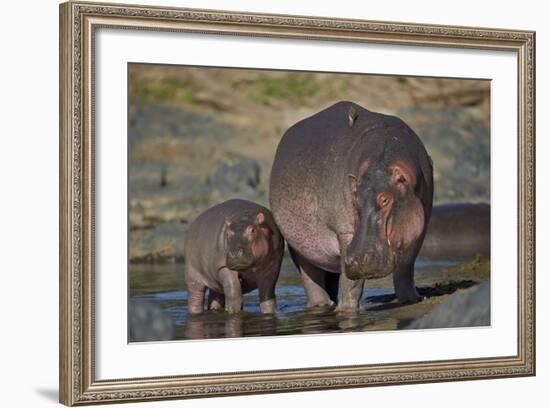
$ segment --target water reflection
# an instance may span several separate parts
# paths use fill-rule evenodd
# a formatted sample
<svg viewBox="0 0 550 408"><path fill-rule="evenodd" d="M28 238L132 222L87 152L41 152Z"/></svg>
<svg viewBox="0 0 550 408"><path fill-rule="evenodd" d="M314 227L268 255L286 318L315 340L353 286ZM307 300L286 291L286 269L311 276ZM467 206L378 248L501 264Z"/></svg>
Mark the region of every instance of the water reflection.
<svg viewBox="0 0 550 408"><path fill-rule="evenodd" d="M130 299L128 306L128 342L173 340L175 337L175 324L168 312L162 309L161 306L145 299Z"/></svg>
<svg viewBox="0 0 550 408"><path fill-rule="evenodd" d="M264 315L260 313L257 291L244 295L243 313L231 314L221 311L210 311L195 315L187 315L187 294L183 280L178 276L182 265L130 265L134 286L130 287L129 320L129 341L144 341L178 339L203 339L305 334L335 333L377 330L391 330L396 329L417 316L402 313L401 309L394 299L391 277L370 281L363 294L361 309L353 313L336 313L333 308L319 308L307 309L305 293L299 276L291 265L284 265L276 291L278 308L277 315ZM417 264L417 286L433 285L441 279L440 272L442 267L456 265L457 262L436 262L422 261ZM169 290L154 292L148 292L151 275L167 289L179 287L184 290ZM422 294L428 297L451 293L458 287L447 288L437 285L439 293L434 293L432 289ZM414 313L427 312L420 309ZM145 283L139 286L140 279Z"/></svg>
<svg viewBox="0 0 550 408"><path fill-rule="evenodd" d="M183 338L193 339L226 338L258 336L271 336L277 334L277 320L276 315L267 315L247 313L230 314L223 312L208 312L197 315L190 315L187 320L185 325L183 325L178 334L183 334Z"/></svg>

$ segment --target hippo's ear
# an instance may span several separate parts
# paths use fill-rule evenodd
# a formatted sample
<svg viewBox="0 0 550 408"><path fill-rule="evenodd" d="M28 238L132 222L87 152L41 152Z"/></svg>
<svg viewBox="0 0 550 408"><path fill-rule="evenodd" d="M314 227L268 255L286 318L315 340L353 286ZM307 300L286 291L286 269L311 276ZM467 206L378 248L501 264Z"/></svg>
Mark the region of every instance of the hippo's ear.
<svg viewBox="0 0 550 408"><path fill-rule="evenodd" d="M414 187L416 184L416 177L412 168L406 163L400 160L391 163L389 167L389 180L391 185L397 185L402 184L409 185Z"/></svg>
<svg viewBox="0 0 550 408"><path fill-rule="evenodd" d="M265 221L265 215L261 212L259 212L256 216L255 220L256 224L260 225L264 223Z"/></svg>
<svg viewBox="0 0 550 408"><path fill-rule="evenodd" d="M225 221L225 225L226 229L230 227L231 223L230 221L226 216Z"/></svg>

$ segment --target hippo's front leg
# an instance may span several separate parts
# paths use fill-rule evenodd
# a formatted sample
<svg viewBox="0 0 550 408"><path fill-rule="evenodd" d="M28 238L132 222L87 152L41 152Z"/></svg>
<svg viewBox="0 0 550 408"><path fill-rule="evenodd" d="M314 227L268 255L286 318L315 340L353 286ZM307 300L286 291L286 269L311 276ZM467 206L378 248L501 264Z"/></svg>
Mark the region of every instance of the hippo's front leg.
<svg viewBox="0 0 550 408"><path fill-rule="evenodd" d="M365 281L364 279L352 280L347 277L344 270L342 271L339 280L340 294L335 312L349 312L358 311Z"/></svg>
<svg viewBox="0 0 550 408"><path fill-rule="evenodd" d="M418 303L423 298L417 293L414 280L414 263L411 264L401 265L394 271L393 276L394 289L399 302L406 304Z"/></svg>
<svg viewBox="0 0 550 408"><path fill-rule="evenodd" d="M225 267L220 270L220 279L222 283L225 297L225 310L230 313L236 313L242 310L243 301L241 285L237 271L233 271Z"/></svg>
<svg viewBox="0 0 550 408"><path fill-rule="evenodd" d="M262 300L262 299L261 293L260 295L260 307L261 313L266 314L272 314L276 313L276 300L274 294L267 298L268 299Z"/></svg>
<svg viewBox="0 0 550 408"><path fill-rule="evenodd" d="M347 277L346 273L345 256L347 247L351 238L349 234L339 234L339 242L341 258L340 267L339 290L339 297L336 312L351 312L358 311L365 281L364 279L352 280Z"/></svg>
<svg viewBox="0 0 550 408"><path fill-rule="evenodd" d="M271 314L277 312L277 303L275 299L275 285L279 276L279 272L281 269L281 262L274 262L262 271L263 276L259 278L258 287L260 302L260 309L262 313Z"/></svg>

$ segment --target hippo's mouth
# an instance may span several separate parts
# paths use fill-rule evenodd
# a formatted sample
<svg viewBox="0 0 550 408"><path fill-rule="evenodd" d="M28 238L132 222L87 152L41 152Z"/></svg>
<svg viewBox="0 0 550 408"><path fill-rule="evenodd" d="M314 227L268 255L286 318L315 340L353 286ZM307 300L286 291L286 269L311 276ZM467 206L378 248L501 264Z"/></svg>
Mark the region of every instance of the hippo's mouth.
<svg viewBox="0 0 550 408"><path fill-rule="evenodd" d="M375 254L365 256L360 262L355 258L348 258L345 263L345 273L348 278L352 280L382 278L392 273L396 270L397 262L397 254L392 252L383 256Z"/></svg>
<svg viewBox="0 0 550 408"><path fill-rule="evenodd" d="M252 266L253 262L249 261L241 260L227 260L226 264L227 268L236 271L242 271L248 269Z"/></svg>

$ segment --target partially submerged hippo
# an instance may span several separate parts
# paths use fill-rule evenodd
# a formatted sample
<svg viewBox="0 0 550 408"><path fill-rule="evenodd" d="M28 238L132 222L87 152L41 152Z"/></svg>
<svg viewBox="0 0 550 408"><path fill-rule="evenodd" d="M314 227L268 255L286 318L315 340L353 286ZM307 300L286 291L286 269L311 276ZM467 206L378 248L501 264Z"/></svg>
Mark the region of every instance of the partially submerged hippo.
<svg viewBox="0 0 550 408"><path fill-rule="evenodd" d="M252 202L238 199L233 199L209 208L198 217L190 226L186 236L184 251L186 261L185 266L185 276L188 292L188 309L190 313L199 313L203 311L205 290L209 288L208 309L224 308L229 312L239 312L242 308L242 294L259 288L260 306L262 313L276 313L275 286L279 275L284 249L284 241L268 209Z"/></svg>
<svg viewBox="0 0 550 408"><path fill-rule="evenodd" d="M418 256L419 259L441 260L458 259L471 259L479 255L490 259L491 229L491 214L490 205L486 203L454 203L434 206L423 244Z"/></svg>
<svg viewBox="0 0 550 408"><path fill-rule="evenodd" d="M365 279L376 278L393 273L394 287L399 300L406 303L421 300L414 286L414 262L422 243L431 212L433 197L433 175L432 162L418 136L401 119L369 111L352 102L340 102L299 122L286 131L278 146L271 174L270 191L270 205L276 222L288 243L292 258L300 270L308 299L308 306L328 305L338 302L337 310L358 310Z"/></svg>

